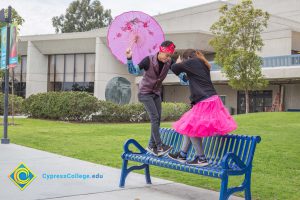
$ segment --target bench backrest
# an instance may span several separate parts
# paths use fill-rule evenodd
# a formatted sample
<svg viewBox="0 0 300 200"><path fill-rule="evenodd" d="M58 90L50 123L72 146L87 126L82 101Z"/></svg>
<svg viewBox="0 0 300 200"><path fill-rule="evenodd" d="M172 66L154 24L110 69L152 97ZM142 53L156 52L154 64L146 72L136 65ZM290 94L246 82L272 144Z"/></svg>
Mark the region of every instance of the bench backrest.
<svg viewBox="0 0 300 200"><path fill-rule="evenodd" d="M207 137L203 138L203 144L204 152L207 158L211 164L219 165L224 155L228 152L234 153L248 166L252 164L253 157L257 143L259 143L261 139L259 136L253 136L239 135L229 134L224 136L219 136ZM176 132L175 130L167 128L160 128L160 132L163 143L164 143L173 147L172 152L176 152L180 150L183 140L183 136ZM188 154L188 159L192 158L195 154L195 151L191 144Z"/></svg>

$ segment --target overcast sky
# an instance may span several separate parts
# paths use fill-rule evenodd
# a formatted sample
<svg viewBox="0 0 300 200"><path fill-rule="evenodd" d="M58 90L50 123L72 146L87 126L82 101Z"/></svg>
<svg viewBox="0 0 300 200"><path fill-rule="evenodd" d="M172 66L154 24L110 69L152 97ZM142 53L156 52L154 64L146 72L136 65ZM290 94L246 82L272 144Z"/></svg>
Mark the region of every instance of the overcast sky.
<svg viewBox="0 0 300 200"><path fill-rule="evenodd" d="M65 13L65 11L69 5L73 0L0 0L0 9L6 8L10 5L17 10L18 13L25 19L25 23L23 25L20 30L20 35L27 35L46 34L55 33L51 20L53 16L57 16ZM114 17L126 11L135 10L142 11L150 15L155 15L189 7L206 3L215 1L217 0L100 0L105 9L111 9L113 18Z"/></svg>

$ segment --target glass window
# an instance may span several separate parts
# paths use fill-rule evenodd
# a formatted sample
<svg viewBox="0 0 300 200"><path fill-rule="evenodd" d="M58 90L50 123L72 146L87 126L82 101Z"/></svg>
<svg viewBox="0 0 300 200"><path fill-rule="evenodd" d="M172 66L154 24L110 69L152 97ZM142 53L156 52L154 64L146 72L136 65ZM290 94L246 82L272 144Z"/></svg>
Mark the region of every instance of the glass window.
<svg viewBox="0 0 300 200"><path fill-rule="evenodd" d="M253 91L249 92L249 112L263 112L271 110L272 104L272 91L270 90L266 91L260 90L262 91ZM245 113L246 104L245 101L245 93L242 91L238 91L238 114L243 113Z"/></svg>
<svg viewBox="0 0 300 200"><path fill-rule="evenodd" d="M26 82L26 78L27 66L27 56L23 56L21 57L22 69L22 78L21 82Z"/></svg>
<svg viewBox="0 0 300 200"><path fill-rule="evenodd" d="M225 106L226 104L226 96L225 95L221 95L219 96L222 101Z"/></svg>
<svg viewBox="0 0 300 200"><path fill-rule="evenodd" d="M65 55L49 55L49 80L50 82L48 87L48 91L86 91L92 93L94 92L95 60L95 54L69 54Z"/></svg>
<svg viewBox="0 0 300 200"><path fill-rule="evenodd" d="M55 70L56 75L55 82L63 82L64 78L64 55L56 55L56 72Z"/></svg>
<svg viewBox="0 0 300 200"><path fill-rule="evenodd" d="M49 73L50 77L50 82L54 82L55 65L55 55L51 55L50 57L49 55L49 72L50 74Z"/></svg>
<svg viewBox="0 0 300 200"><path fill-rule="evenodd" d="M75 82L84 82L84 54L76 54L76 59L75 74Z"/></svg>
<svg viewBox="0 0 300 200"><path fill-rule="evenodd" d="M65 71L65 82L72 82L73 84L74 76L74 55L66 55L66 59L65 63L66 61L65 66L66 66Z"/></svg>
<svg viewBox="0 0 300 200"><path fill-rule="evenodd" d="M94 82L95 74L95 54L86 54L86 74L85 81L88 82Z"/></svg>

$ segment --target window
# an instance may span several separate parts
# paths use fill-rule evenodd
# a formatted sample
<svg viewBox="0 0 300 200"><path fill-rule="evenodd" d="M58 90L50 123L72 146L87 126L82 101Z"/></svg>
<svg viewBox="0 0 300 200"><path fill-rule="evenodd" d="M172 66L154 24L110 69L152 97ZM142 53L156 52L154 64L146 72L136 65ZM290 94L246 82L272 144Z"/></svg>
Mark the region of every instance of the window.
<svg viewBox="0 0 300 200"><path fill-rule="evenodd" d="M271 109L272 105L272 90L265 90L267 91L262 90L260 91L250 91L249 94L249 112L265 112ZM245 113L246 105L245 95L244 91L238 91L238 114Z"/></svg>
<svg viewBox="0 0 300 200"><path fill-rule="evenodd" d="M9 92L11 95L12 91L12 79L14 83L13 87L14 91L14 94L18 96L25 97L26 95L26 75L27 61L27 57L25 56L21 56L21 60L19 64L15 67L13 69L9 70ZM4 94L4 86L5 88L4 78L3 81L1 85L1 90Z"/></svg>
<svg viewBox="0 0 300 200"><path fill-rule="evenodd" d="M49 80L48 91L85 91L94 94L94 87L95 65L95 54L67 54L65 55L49 55Z"/></svg>
<svg viewBox="0 0 300 200"><path fill-rule="evenodd" d="M226 96L225 95L221 95L219 96L222 101L225 107L226 103Z"/></svg>

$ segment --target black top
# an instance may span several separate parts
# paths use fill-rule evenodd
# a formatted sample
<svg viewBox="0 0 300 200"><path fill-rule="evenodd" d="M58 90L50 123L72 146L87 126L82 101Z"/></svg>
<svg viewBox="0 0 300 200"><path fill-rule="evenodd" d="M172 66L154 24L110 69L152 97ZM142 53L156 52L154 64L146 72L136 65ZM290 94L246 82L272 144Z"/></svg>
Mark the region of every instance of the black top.
<svg viewBox="0 0 300 200"><path fill-rule="evenodd" d="M196 104L198 102L217 94L215 89L211 81L210 72L208 68L200 59L196 58L192 58L181 63L176 63L171 66L172 71L177 75L178 75L182 72L186 73L189 80L189 86L191 94L190 99L192 104Z"/></svg>
<svg viewBox="0 0 300 200"><path fill-rule="evenodd" d="M150 63L150 57L148 56L146 57L138 64L141 71L143 68L146 72L148 70ZM162 70L165 63L162 62L157 59L159 66L159 72L160 74ZM173 59L171 61L171 65L175 63Z"/></svg>

